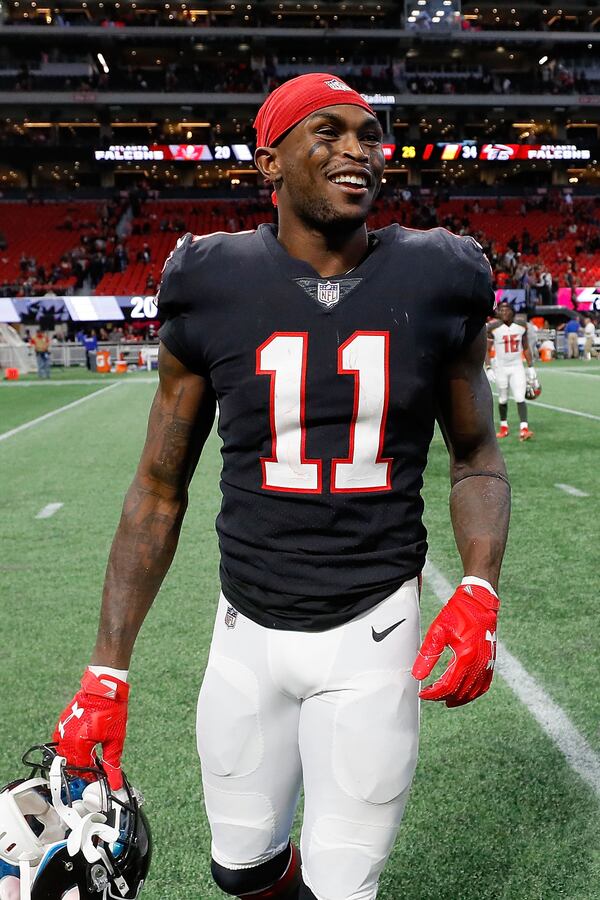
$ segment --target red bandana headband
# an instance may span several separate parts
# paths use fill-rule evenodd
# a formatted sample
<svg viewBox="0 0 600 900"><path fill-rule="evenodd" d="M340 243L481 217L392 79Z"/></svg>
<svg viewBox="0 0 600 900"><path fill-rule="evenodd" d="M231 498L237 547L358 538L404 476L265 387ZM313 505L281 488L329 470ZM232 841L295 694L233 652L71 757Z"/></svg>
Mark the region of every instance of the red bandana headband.
<svg viewBox="0 0 600 900"><path fill-rule="evenodd" d="M257 147L272 147L288 131L310 114L321 108L337 105L352 105L361 107L373 115L376 115L363 97L334 75L323 73L309 73L289 80L276 89L266 98L257 115L254 124L257 134Z"/></svg>

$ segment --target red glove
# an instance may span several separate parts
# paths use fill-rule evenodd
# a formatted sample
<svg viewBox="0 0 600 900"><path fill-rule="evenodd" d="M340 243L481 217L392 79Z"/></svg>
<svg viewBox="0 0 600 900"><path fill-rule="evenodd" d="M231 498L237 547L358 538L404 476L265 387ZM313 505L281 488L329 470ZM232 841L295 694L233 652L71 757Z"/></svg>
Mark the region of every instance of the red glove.
<svg viewBox="0 0 600 900"><path fill-rule="evenodd" d="M419 680L427 679L447 645L455 656L441 677L433 684L420 690L419 697L429 700L445 700L448 707L460 706L473 700L485 693L491 685L496 657L496 641L497 613L500 603L499 599L485 587L473 584L466 584L459 587L430 625L412 669L413 676Z"/></svg>
<svg viewBox="0 0 600 900"><path fill-rule="evenodd" d="M65 758L70 765L87 767L95 765L94 750L98 743L102 744L102 760L111 790L117 790L124 785L120 764L126 733L129 684L109 674L103 675L99 678L87 669L81 681L81 688L61 715L52 738L58 743L57 753Z"/></svg>

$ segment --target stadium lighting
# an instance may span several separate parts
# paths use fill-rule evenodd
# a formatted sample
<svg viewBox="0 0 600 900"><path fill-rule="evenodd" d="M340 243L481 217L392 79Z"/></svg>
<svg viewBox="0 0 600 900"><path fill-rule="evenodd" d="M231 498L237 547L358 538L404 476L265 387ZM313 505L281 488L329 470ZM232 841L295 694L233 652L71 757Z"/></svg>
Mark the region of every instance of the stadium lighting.
<svg viewBox="0 0 600 900"><path fill-rule="evenodd" d="M105 74L109 74L109 68L104 57L102 53L98 52L97 55L98 62L100 63Z"/></svg>
<svg viewBox="0 0 600 900"><path fill-rule="evenodd" d="M548 61L548 57L547 55L543 55L538 61L539 65L543 65Z"/></svg>

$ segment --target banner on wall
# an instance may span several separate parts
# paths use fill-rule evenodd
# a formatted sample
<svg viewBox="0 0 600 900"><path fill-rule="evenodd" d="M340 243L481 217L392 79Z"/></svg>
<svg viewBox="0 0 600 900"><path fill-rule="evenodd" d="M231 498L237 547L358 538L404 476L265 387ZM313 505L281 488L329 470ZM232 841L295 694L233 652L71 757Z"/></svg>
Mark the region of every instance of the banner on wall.
<svg viewBox="0 0 600 900"><path fill-rule="evenodd" d="M577 309L584 311L590 311L600 313L600 287L577 287L575 290L577 301ZM557 300L558 305L572 309L574 308L572 300L572 290L569 288L559 288Z"/></svg>

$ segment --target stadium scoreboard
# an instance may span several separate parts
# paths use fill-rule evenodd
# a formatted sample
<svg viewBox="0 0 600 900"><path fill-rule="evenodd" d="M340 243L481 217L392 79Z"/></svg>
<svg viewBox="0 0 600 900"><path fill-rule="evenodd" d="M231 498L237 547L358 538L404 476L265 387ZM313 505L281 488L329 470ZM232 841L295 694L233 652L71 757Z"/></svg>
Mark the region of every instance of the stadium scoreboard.
<svg viewBox="0 0 600 900"><path fill-rule="evenodd" d="M383 143L383 150L386 161L418 165L445 162L474 162L503 163L545 161L573 163L590 161L599 154L589 148L570 143L522 144L467 141L451 142L426 142L418 141L411 143ZM210 163L251 163L253 159L253 146L246 143L216 145L192 144L111 145L107 148L93 150L96 162L141 162Z"/></svg>
<svg viewBox="0 0 600 900"><path fill-rule="evenodd" d="M578 147L573 144L539 144L483 143L472 141L455 142L417 143L387 146L393 149L390 156L385 158L419 162L467 161L504 162L545 160L569 162L592 159L591 149Z"/></svg>

